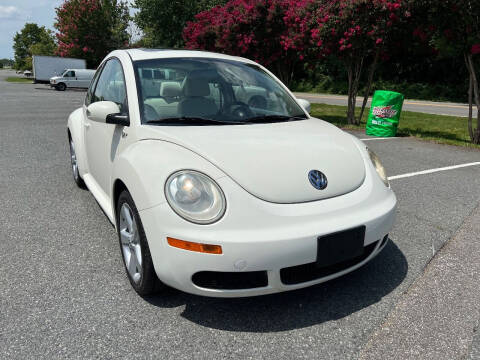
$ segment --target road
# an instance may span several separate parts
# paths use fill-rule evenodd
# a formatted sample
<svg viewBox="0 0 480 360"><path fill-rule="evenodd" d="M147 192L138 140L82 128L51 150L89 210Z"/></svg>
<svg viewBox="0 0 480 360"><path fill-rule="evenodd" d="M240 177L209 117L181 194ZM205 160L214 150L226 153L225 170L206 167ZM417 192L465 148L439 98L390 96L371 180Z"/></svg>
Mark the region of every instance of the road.
<svg viewBox="0 0 480 360"><path fill-rule="evenodd" d="M467 104L441 102L437 102L414 100L409 100L405 100L403 110L408 111L433 114L454 116L463 117L468 117L469 108ZM340 105L347 106L347 96L324 94L300 93L295 93L297 98L303 98L310 101L312 103L321 103L333 105ZM362 107L363 97L359 97L357 100L357 106ZM371 97L368 102L368 107L371 103Z"/></svg>
<svg viewBox="0 0 480 360"><path fill-rule="evenodd" d="M405 336L400 330L403 319L418 319L420 314L410 314L407 310L415 311L421 299L429 300L422 283L428 283L429 270L438 258L433 254L446 252L447 260L436 265L447 270L453 266L450 262L466 253L474 263L480 263L470 235L478 233L480 190L480 166L473 166L415 176L418 171L480 161L480 151L423 142L410 138L383 140L365 140L369 147L379 154L391 176L408 174L412 176L391 181L399 201L397 220L391 235L392 240L378 257L362 268L342 278L310 288L282 294L242 299L216 299L194 296L170 289L164 294L143 299L133 291L124 272L115 231L89 192L76 187L71 177L66 132L66 118L71 111L80 106L85 95L83 91L56 92L42 85L16 84L4 82L7 72L0 71L0 274L0 353L6 359L114 358L137 359L332 359L387 358L396 348L387 347ZM437 300L453 301L457 314L470 317L471 321L457 324L462 331L454 331L449 341L438 344L433 340L427 344L446 356L453 352L441 351L443 346L452 348L459 357L480 355L480 339L470 326L480 319L478 302L456 301L463 296L458 287L445 286ZM450 275L435 277L434 281L462 281L467 295L478 288L477 266L466 262L455 279ZM423 328L415 320L409 325L421 335ZM404 342L414 349L415 338ZM462 334L462 341L456 342L456 334ZM448 314L436 314L446 320ZM399 330L392 335L389 328Z"/></svg>

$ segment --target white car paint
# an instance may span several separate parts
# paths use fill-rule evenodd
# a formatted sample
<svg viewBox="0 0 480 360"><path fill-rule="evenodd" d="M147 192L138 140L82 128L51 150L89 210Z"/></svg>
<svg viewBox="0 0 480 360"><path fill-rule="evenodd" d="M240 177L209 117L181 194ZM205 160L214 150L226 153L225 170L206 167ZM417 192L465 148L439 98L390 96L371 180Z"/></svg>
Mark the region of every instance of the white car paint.
<svg viewBox="0 0 480 360"><path fill-rule="evenodd" d="M113 125L89 119L86 106L73 112L68 119L68 130L75 144L79 173L111 222L116 226L114 188L117 181L123 182L134 200L144 227L156 273L162 282L178 289L199 295L229 297L259 295L301 288L326 281L356 269L377 255L386 244L382 240L393 227L397 200L390 187L385 186L374 167L364 144L354 137L319 119L311 118L301 121L240 126L154 126L141 124L137 86L132 61L163 58L216 58L256 64L246 59L199 51L162 50L156 51L137 49L114 51L104 61L114 57L120 61L124 71L130 122L130 126ZM219 221L209 225L189 223L172 210L165 197L165 182L171 174L184 169L199 171L217 182L225 195L227 205L225 214ZM280 278L280 269L316 262L318 237L357 227L366 226L364 246L375 244L369 256L360 262L334 273L294 285L285 285ZM229 290L200 287L192 283L192 275L202 271L233 272L267 271L269 284L261 288ZM172 247L167 242L167 237L202 243L222 245L223 255L196 253ZM329 185L322 193L311 186L308 179L308 171L318 169L328 174ZM279 82L270 71L261 68ZM282 84L283 88L294 98L290 91Z"/></svg>

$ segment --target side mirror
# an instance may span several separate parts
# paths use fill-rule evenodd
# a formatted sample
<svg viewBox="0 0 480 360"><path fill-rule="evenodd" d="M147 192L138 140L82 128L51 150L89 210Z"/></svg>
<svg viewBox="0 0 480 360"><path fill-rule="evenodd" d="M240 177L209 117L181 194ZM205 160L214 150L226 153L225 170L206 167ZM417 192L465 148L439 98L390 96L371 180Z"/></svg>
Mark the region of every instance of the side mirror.
<svg viewBox="0 0 480 360"><path fill-rule="evenodd" d="M306 112L310 114L311 108L311 104L308 100L302 99L297 99L297 102L304 108Z"/></svg>
<svg viewBox="0 0 480 360"><path fill-rule="evenodd" d="M115 103L110 101L101 101L90 104L87 108L86 112L89 119L93 121L105 123L125 126L129 126L130 124L128 115L124 115L120 114L120 110L119 106Z"/></svg>

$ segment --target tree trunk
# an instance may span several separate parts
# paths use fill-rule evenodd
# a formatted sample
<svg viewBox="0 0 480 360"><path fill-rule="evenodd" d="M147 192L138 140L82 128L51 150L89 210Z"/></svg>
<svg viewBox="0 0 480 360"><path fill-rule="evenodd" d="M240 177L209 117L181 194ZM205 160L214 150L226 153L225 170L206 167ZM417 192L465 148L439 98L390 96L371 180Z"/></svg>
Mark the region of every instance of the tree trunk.
<svg viewBox="0 0 480 360"><path fill-rule="evenodd" d="M471 140L473 141L474 137L472 120L473 114L473 78L471 74L469 76L469 92L468 96L469 106L468 127L469 135Z"/></svg>
<svg viewBox="0 0 480 360"><path fill-rule="evenodd" d="M372 65L371 65L368 77L366 90L365 93L361 110L359 118L359 122L361 122L370 94L372 84L378 61L379 56L381 52L377 50Z"/></svg>
<svg viewBox="0 0 480 360"><path fill-rule="evenodd" d="M295 64L293 63L288 63L286 60L285 62L281 62L276 64L275 69L276 67L276 71L275 75L285 84L285 86L289 87L293 80Z"/></svg>
<svg viewBox="0 0 480 360"><path fill-rule="evenodd" d="M353 64L348 64L347 66L348 86L348 94L347 115L347 120L348 124L353 124L353 123L355 119L354 114L354 112L352 116L352 107L353 87L353 75L354 71L353 68ZM353 112L354 110L354 104L353 106Z"/></svg>
<svg viewBox="0 0 480 360"><path fill-rule="evenodd" d="M361 75L363 67L364 57L357 59L347 64L348 84L348 99L347 120L349 124L359 125L360 123L356 118L355 114L356 102L360 80Z"/></svg>
<svg viewBox="0 0 480 360"><path fill-rule="evenodd" d="M476 73L472 55L468 53L465 56L466 63L470 74L473 89L473 93L477 110L477 123L475 131L472 125L472 134L471 139L474 144L480 144L480 94L478 80ZM470 117L469 123L472 121ZM470 128L469 131L470 133Z"/></svg>

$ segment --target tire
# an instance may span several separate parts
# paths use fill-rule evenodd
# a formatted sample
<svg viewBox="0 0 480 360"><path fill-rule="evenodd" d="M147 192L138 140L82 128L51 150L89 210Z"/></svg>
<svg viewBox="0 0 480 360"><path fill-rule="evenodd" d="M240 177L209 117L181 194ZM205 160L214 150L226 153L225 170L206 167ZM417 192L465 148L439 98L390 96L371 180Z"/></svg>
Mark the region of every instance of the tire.
<svg viewBox="0 0 480 360"><path fill-rule="evenodd" d="M79 188L83 189L87 188L84 182L79 173L78 165L78 161L76 156L75 147L72 139L70 135L69 136L69 144L70 152L71 166L73 178L76 184Z"/></svg>
<svg viewBox="0 0 480 360"><path fill-rule="evenodd" d="M158 278L155 272L148 244L142 223L133 199L128 191L124 189L117 200L116 211L117 233L119 241L120 249L127 276L133 288L139 295L144 296L158 293L164 286Z"/></svg>
<svg viewBox="0 0 480 360"><path fill-rule="evenodd" d="M65 83L59 83L56 87L57 90L60 91L65 91L67 87Z"/></svg>

